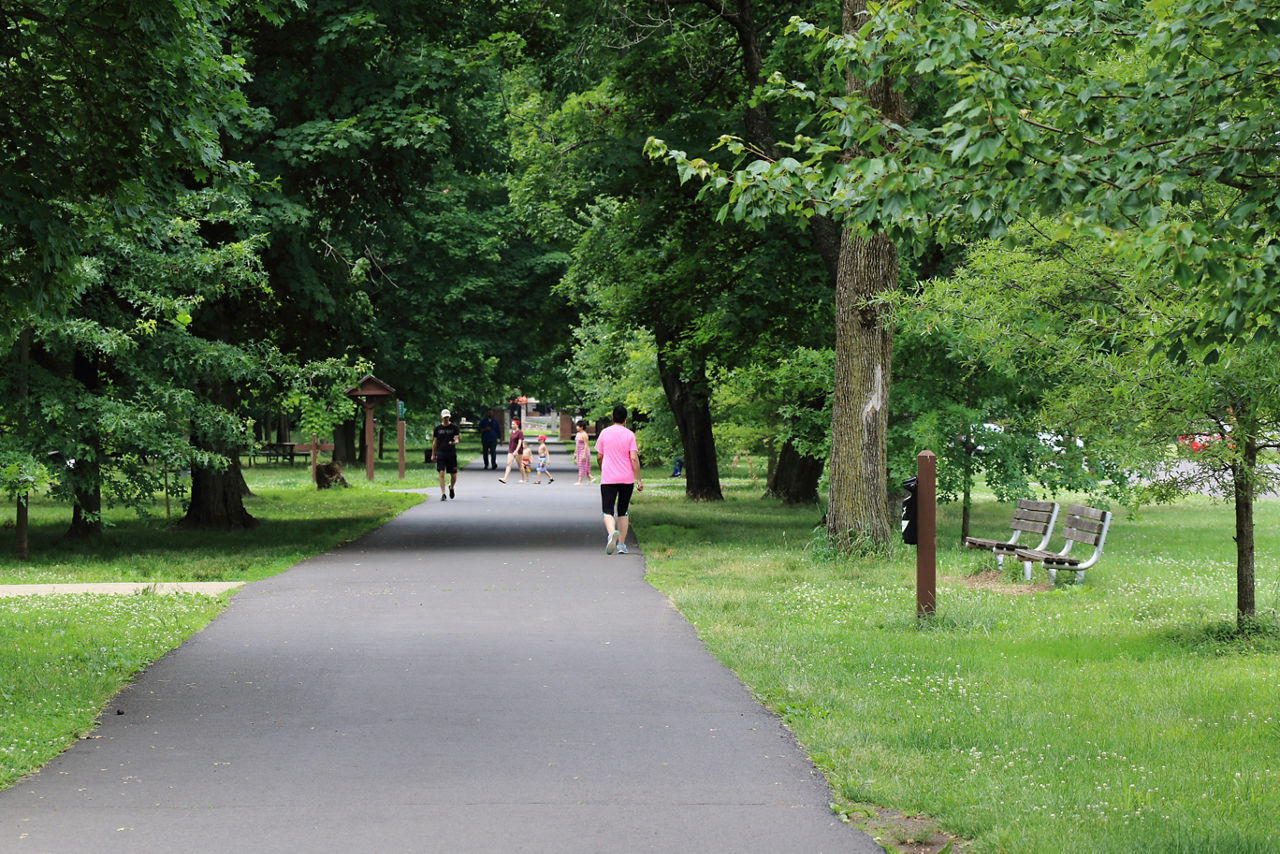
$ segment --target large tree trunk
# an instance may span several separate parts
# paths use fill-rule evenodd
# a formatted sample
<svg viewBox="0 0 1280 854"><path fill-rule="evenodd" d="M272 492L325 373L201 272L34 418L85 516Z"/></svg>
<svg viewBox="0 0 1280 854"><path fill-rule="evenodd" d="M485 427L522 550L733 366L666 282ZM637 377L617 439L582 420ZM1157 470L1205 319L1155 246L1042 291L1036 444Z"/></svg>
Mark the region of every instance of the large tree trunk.
<svg viewBox="0 0 1280 854"><path fill-rule="evenodd" d="M666 342L659 336L658 345L658 370L668 402L676 421L684 452L687 497L694 500L723 500L718 473L718 462L712 430L708 383L701 365L688 377L664 356Z"/></svg>
<svg viewBox="0 0 1280 854"><path fill-rule="evenodd" d="M974 456L976 452L976 446L965 440L963 446L965 465L962 478L962 505L961 526L959 542L962 546L970 535L972 497L972 490L974 483Z"/></svg>
<svg viewBox="0 0 1280 854"><path fill-rule="evenodd" d="M83 539L100 537L103 531L101 512L100 467L96 461L77 460L78 477L86 478L86 486L77 486L74 490L73 516L65 537L69 539Z"/></svg>
<svg viewBox="0 0 1280 854"><path fill-rule="evenodd" d="M1257 440L1247 438L1243 450L1243 459L1233 465L1235 520L1235 535L1237 558L1237 612L1238 624L1242 624L1255 616L1255 556L1254 523L1255 479L1258 453Z"/></svg>
<svg viewBox="0 0 1280 854"><path fill-rule="evenodd" d="M98 538L104 532L101 516L101 469L99 459L99 438L96 434L83 436L88 453L75 461L73 514L70 526L65 536L70 539ZM97 362L77 352L73 362L73 376L84 388L87 394L97 395L100 385L100 376ZM96 425L91 425L88 430L96 430Z"/></svg>
<svg viewBox="0 0 1280 854"><path fill-rule="evenodd" d="M20 561L27 561L29 553L28 549L29 535L29 494L18 495L16 501L15 532L15 556Z"/></svg>
<svg viewBox="0 0 1280 854"><path fill-rule="evenodd" d="M333 461L350 465L359 461L356 449L356 443L357 425L355 421L347 420L342 423L335 429L334 442L335 446L332 457Z"/></svg>
<svg viewBox="0 0 1280 854"><path fill-rule="evenodd" d="M830 489L827 528L829 535L844 546L862 538L882 545L889 543L893 528L888 510L886 441L892 342L890 326L885 310L867 303L868 298L896 286L897 270L896 246L881 234L867 240L845 236L836 293L836 341Z"/></svg>
<svg viewBox="0 0 1280 854"><path fill-rule="evenodd" d="M766 494L780 500L785 504L815 504L818 499L818 485L824 465L824 460L800 455L789 441L782 446L776 465L772 470L769 477Z"/></svg>
<svg viewBox="0 0 1280 854"><path fill-rule="evenodd" d="M23 327L17 339L16 403L21 425L29 424L29 380L31 331L29 327ZM17 496L15 523L15 554L18 560L24 561L28 559L29 502L29 493L24 493Z"/></svg>
<svg viewBox="0 0 1280 854"><path fill-rule="evenodd" d="M873 296L896 288L898 265L896 247L883 233L864 238L846 232L842 237L836 288L836 354L834 388L831 471L827 530L832 539L845 546L858 539L887 545L894 529L889 515L887 490L887 415L891 376L892 337L887 312L868 302ZM845 82L850 93L862 93L887 120L901 120L901 98L884 81L869 90L851 67ZM866 0L842 0L843 32L855 33L865 21Z"/></svg>
<svg viewBox="0 0 1280 854"><path fill-rule="evenodd" d="M224 441L199 437L191 440L203 450L218 454L229 460L229 465L222 470L193 466L191 473L191 490L187 511L179 526L187 528L217 530L252 529L260 524L244 507L244 497L250 494L240 466L238 447L225 445ZM229 410L233 403L232 393L224 386L216 385L204 392L211 399Z"/></svg>
<svg viewBox="0 0 1280 854"><path fill-rule="evenodd" d="M231 465L223 471L201 468L192 468L191 498L186 514L179 524L182 527L198 529L255 529L260 523L244 508L242 487L244 483L238 460L234 454L230 452Z"/></svg>

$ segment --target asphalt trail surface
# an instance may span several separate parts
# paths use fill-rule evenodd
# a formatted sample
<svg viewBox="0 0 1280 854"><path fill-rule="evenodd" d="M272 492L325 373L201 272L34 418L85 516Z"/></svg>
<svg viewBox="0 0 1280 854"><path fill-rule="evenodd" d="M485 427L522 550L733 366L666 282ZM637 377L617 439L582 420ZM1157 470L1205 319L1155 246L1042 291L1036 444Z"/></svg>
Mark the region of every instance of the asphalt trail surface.
<svg viewBox="0 0 1280 854"><path fill-rule="evenodd" d="M98 729L39 772L0 794L0 851L11 852L808 852L880 852L870 837L841 823L829 810L829 788L788 733L704 648L689 624L645 580L642 554L605 555L597 486L577 486L566 453L559 452L556 484L504 484L475 465L462 472L456 499L442 502L432 489L421 504L353 544L307 560L277 577L245 586L218 620L150 668L106 707ZM643 540L643 516L633 516Z"/></svg>

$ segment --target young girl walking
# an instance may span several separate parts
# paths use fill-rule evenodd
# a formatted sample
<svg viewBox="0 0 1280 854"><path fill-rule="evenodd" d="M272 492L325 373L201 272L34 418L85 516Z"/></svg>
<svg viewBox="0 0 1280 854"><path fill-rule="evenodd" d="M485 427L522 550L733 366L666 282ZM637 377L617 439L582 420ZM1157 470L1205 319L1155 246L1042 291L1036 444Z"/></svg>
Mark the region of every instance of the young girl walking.
<svg viewBox="0 0 1280 854"><path fill-rule="evenodd" d="M587 424L586 420L579 420L577 423L578 431L575 437L575 460L578 470L578 479L575 485L589 484L593 482L590 473L589 437L586 430Z"/></svg>

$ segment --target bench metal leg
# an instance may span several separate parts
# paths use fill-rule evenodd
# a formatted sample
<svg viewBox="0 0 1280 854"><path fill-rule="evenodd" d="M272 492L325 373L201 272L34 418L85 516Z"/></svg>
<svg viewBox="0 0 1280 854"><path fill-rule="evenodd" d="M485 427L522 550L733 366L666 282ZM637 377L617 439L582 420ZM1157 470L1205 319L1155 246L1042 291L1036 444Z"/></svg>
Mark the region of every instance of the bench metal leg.
<svg viewBox="0 0 1280 854"><path fill-rule="evenodd" d="M1065 571L1070 571L1074 573L1074 583L1082 583L1084 579L1085 570L1079 569L1072 569L1068 567L1060 567ZM1058 569L1046 565L1046 569L1049 575L1050 581L1056 583L1056 573Z"/></svg>

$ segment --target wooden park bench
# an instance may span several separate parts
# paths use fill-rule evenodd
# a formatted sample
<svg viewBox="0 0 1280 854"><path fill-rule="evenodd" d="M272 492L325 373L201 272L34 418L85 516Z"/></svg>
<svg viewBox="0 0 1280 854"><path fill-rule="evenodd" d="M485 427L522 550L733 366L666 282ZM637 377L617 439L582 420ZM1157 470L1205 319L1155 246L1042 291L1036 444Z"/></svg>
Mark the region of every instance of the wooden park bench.
<svg viewBox="0 0 1280 854"><path fill-rule="evenodd" d="M1039 549L1015 549L1015 555L1023 564L1025 578L1030 581L1033 563L1044 564L1051 580L1056 580L1056 570L1074 570L1077 583L1083 581L1085 570L1096 564L1101 556L1112 516L1111 512L1081 505L1069 505L1063 528L1065 544L1061 551L1056 552ZM1075 542L1093 546L1093 553L1086 558L1071 553Z"/></svg>
<svg viewBox="0 0 1280 854"><path fill-rule="evenodd" d="M990 551L996 556L997 566L1003 567L1003 559L1026 545L1018 541L1023 532L1042 537L1034 549L1039 550L1044 549L1049 543L1059 511L1058 503L1018 499L1011 526L1013 532L1008 540L1000 540L966 537L964 542L967 548Z"/></svg>

